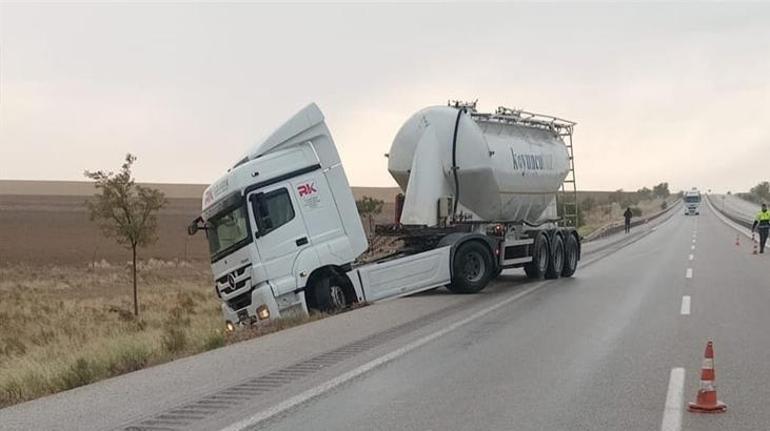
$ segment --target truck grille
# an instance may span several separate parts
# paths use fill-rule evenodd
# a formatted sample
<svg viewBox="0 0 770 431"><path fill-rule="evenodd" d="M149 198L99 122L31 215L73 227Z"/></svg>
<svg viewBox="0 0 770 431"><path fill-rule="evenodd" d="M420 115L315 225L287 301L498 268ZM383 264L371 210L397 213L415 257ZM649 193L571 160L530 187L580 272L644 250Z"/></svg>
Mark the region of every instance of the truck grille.
<svg viewBox="0 0 770 431"><path fill-rule="evenodd" d="M217 287L221 293L229 294L244 287L246 283L250 278L249 276L244 276L251 265L250 264L244 266L224 275L216 280Z"/></svg>
<svg viewBox="0 0 770 431"><path fill-rule="evenodd" d="M251 305L251 291L246 292L226 301L228 305L231 309L236 311Z"/></svg>

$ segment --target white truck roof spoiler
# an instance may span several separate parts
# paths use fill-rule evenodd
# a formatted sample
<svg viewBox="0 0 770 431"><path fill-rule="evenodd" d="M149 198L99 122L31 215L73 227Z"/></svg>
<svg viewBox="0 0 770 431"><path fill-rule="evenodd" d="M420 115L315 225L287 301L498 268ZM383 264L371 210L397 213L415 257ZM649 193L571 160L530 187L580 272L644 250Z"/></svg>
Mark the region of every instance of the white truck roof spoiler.
<svg viewBox="0 0 770 431"><path fill-rule="evenodd" d="M269 152L284 143L299 135L324 121L324 116L318 106L314 103L310 103L274 131L274 132L261 142L253 146L246 154L245 160L252 160Z"/></svg>

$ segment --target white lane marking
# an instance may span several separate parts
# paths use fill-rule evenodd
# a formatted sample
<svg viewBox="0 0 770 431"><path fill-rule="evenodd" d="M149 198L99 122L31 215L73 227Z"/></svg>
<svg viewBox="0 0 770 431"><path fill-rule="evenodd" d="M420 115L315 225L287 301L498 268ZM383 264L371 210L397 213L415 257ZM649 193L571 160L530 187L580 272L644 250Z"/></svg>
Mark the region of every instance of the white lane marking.
<svg viewBox="0 0 770 431"><path fill-rule="evenodd" d="M440 330L425 336L413 342L384 355L299 394L263 411L259 412L248 418L221 429L220 431L241 431L257 424L317 397L359 376L396 359L422 346L496 310L525 296L548 283L540 283L511 297L477 312Z"/></svg>
<svg viewBox="0 0 770 431"><path fill-rule="evenodd" d="M692 245L691 248L691 250L694 250L695 249L695 245Z"/></svg>
<svg viewBox="0 0 770 431"><path fill-rule="evenodd" d="M688 258L691 262L694 258L694 255L692 254L690 254Z"/></svg>
<svg viewBox="0 0 770 431"><path fill-rule="evenodd" d="M694 244L696 243L696 239L694 237L692 240L693 245Z"/></svg>
<svg viewBox="0 0 770 431"><path fill-rule="evenodd" d="M671 371L661 427L661 431L681 431L683 399L683 388L685 377L685 372L684 368L673 368Z"/></svg>
<svg viewBox="0 0 770 431"><path fill-rule="evenodd" d="M691 297L687 295L686 295L682 297L682 300L680 314L683 315L690 315L691 301Z"/></svg>
<svg viewBox="0 0 770 431"><path fill-rule="evenodd" d="M687 268L686 273L686 278L691 279L693 276L693 272L692 268Z"/></svg>

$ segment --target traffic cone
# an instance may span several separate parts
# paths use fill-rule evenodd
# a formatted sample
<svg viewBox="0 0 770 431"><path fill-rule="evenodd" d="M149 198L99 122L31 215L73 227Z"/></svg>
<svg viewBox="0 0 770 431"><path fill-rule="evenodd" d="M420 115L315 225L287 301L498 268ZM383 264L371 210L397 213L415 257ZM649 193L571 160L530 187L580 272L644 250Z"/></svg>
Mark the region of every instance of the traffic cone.
<svg viewBox="0 0 770 431"><path fill-rule="evenodd" d="M701 375L700 388L697 394L695 402L688 403L688 410L692 412L703 413L721 413L727 410L727 405L718 400L715 384L714 354L712 341L708 340L706 347L702 366Z"/></svg>
<svg viewBox="0 0 770 431"><path fill-rule="evenodd" d="M736 244L735 242L736 247L740 247L740 235L737 235L736 238Z"/></svg>

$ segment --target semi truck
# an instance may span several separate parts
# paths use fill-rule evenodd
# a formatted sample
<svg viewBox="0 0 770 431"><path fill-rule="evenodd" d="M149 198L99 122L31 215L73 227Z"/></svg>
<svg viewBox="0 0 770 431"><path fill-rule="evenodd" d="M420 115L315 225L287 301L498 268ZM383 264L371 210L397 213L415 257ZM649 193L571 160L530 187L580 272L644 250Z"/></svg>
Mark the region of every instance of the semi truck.
<svg viewBox="0 0 770 431"><path fill-rule="evenodd" d="M685 206L685 215L699 215L699 209L701 202L701 195L700 191L696 188L692 188L691 190L685 192L683 198Z"/></svg>
<svg viewBox="0 0 770 431"><path fill-rule="evenodd" d="M227 173L204 190L201 214L187 227L190 235L204 229L209 245L215 285L227 330L313 309L333 312L356 304L403 296L443 286L460 295L482 291L505 268L523 268L527 276L534 279L571 277L576 271L581 252L581 239L575 228L577 201L556 196L576 197L572 145L573 121L501 107L493 113L477 112L475 103L452 102L444 106L431 106L412 115L398 131L387 156L389 172L403 193L393 224L378 226L379 233L396 238L399 248L365 262L360 258L367 251L368 241L347 176L321 110L314 104L308 105L248 151Z"/></svg>

